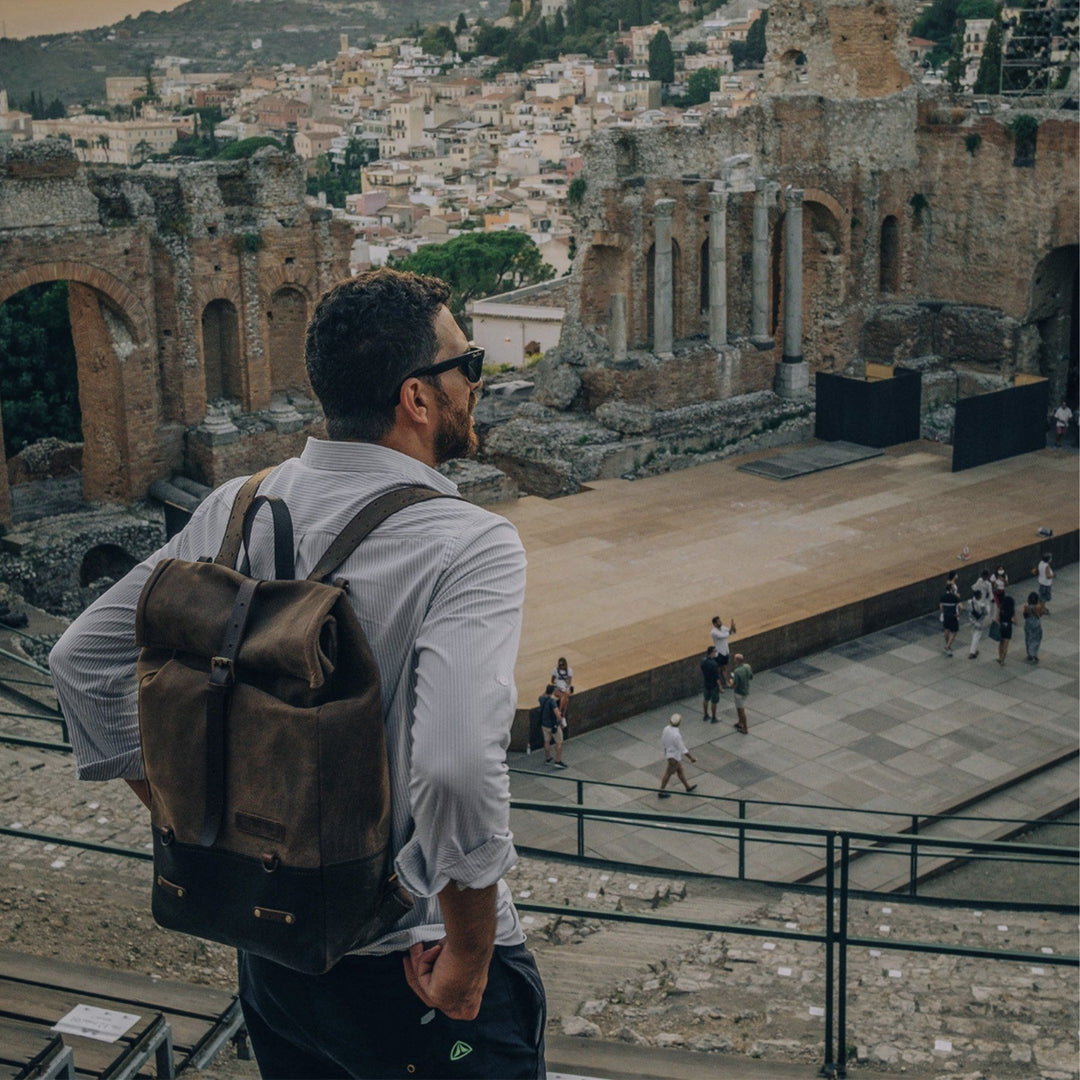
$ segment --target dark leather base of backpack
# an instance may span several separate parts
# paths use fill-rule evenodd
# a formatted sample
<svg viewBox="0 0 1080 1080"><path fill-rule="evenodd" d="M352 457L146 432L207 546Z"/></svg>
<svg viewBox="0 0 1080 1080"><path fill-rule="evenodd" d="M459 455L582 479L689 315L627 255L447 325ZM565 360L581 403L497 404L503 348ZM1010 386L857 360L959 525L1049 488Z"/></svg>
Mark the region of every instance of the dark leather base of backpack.
<svg viewBox="0 0 1080 1080"><path fill-rule="evenodd" d="M377 938L413 906L410 896L393 881L384 881L385 851L364 860L312 869L296 869L270 863L224 851L173 842L167 844L155 830L152 911L158 925L234 946L308 974L323 974L344 954ZM356 897L384 893L377 917L363 925L355 925Z"/></svg>

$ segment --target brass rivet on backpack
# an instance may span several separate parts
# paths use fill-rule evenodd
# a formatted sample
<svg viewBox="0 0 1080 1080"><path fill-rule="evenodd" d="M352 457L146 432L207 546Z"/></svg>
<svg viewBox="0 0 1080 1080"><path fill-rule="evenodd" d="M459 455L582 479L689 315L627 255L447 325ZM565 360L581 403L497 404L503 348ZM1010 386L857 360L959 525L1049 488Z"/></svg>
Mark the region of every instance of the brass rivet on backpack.
<svg viewBox="0 0 1080 1080"><path fill-rule="evenodd" d="M292 925L295 921L294 915L286 915L285 920L286 924Z"/></svg>
<svg viewBox="0 0 1080 1080"><path fill-rule="evenodd" d="M255 907L254 912L254 918L261 918L261 909Z"/></svg>
<svg viewBox="0 0 1080 1080"><path fill-rule="evenodd" d="M411 1064L406 1065L407 1071L410 1075L415 1073L416 1069L415 1065Z"/></svg>

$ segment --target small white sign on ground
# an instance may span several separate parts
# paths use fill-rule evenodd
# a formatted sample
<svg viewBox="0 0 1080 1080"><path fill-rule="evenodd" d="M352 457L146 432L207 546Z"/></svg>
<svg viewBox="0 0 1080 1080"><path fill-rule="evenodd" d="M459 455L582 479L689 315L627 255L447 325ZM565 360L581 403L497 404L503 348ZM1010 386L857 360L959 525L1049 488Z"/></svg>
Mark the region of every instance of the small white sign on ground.
<svg viewBox="0 0 1080 1080"><path fill-rule="evenodd" d="M140 1016L81 1004L76 1006L56 1023L51 1030L61 1033L76 1035L113 1044L140 1020Z"/></svg>

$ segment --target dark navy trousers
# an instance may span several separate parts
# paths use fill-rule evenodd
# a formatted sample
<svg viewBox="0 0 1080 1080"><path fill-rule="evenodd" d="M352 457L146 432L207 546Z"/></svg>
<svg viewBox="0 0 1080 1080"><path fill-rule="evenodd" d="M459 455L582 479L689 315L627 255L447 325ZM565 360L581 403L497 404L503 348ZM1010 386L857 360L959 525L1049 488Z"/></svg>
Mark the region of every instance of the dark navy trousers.
<svg viewBox="0 0 1080 1080"><path fill-rule="evenodd" d="M545 1078L544 1039L547 1000L532 954L522 946L496 946L479 1015L473 1021L454 1021L423 1003L407 985L401 952L379 957L347 956L323 976L306 975L245 952L239 952L240 1001L260 1071L265 1080L322 1080L326 1078L430 1078L434 1080Z"/></svg>

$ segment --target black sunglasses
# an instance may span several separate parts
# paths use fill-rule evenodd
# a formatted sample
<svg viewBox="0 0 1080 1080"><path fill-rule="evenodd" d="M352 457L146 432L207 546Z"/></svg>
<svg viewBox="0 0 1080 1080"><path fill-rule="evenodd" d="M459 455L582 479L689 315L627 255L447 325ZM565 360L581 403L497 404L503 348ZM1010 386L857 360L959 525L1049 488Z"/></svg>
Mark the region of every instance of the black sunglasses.
<svg viewBox="0 0 1080 1080"><path fill-rule="evenodd" d="M397 405L403 383L411 378L434 376L458 367L472 384L480 381L485 357L485 348L471 346L466 352L428 367L416 370L410 373L400 382L388 402L390 406Z"/></svg>

